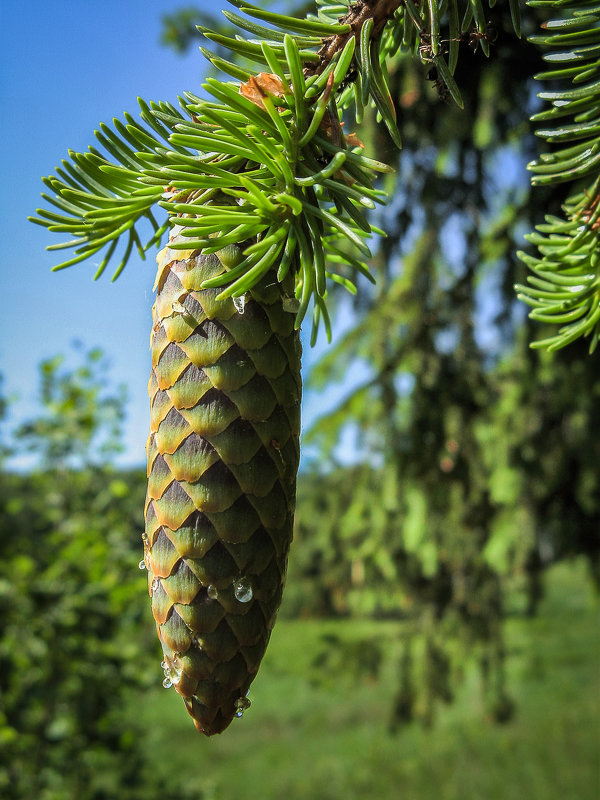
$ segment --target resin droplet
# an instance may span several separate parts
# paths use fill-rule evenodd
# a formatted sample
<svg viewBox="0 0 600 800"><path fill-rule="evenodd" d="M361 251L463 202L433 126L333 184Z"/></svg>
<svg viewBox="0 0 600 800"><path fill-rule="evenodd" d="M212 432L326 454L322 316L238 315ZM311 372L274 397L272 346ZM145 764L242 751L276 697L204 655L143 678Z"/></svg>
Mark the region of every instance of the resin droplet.
<svg viewBox="0 0 600 800"><path fill-rule="evenodd" d="M169 677L165 677L165 678L162 683L163 687L167 689L171 688L173 684L172 683L171 679Z"/></svg>
<svg viewBox="0 0 600 800"><path fill-rule="evenodd" d="M156 578L152 581L151 588L153 592L157 590L159 586L160 582L161 581L157 578Z"/></svg>
<svg viewBox="0 0 600 800"><path fill-rule="evenodd" d="M246 710L250 707L251 701L246 697L240 697L235 701L235 705L237 710L235 716L241 718Z"/></svg>
<svg viewBox="0 0 600 800"><path fill-rule="evenodd" d="M171 669L170 669L167 677L169 677L173 686L176 686L180 683L182 675L182 670L181 663L179 659L179 654L175 652L173 659L171 663Z"/></svg>
<svg viewBox="0 0 600 800"><path fill-rule="evenodd" d="M242 296L232 298L234 306L239 314L244 314L245 308L245 295L240 295Z"/></svg>
<svg viewBox="0 0 600 800"><path fill-rule="evenodd" d="M179 314L186 314L188 313L186 308L185 307L182 303L178 301L174 301L172 304L172 309L174 313Z"/></svg>
<svg viewBox="0 0 600 800"><path fill-rule="evenodd" d="M239 602L246 603L252 599L253 595L253 591L249 581L245 578L241 578L234 583L234 595Z"/></svg>
<svg viewBox="0 0 600 800"><path fill-rule="evenodd" d="M206 589L208 598L213 600L217 598L218 594L218 590L217 589L213 584L209 584Z"/></svg>
<svg viewBox="0 0 600 800"><path fill-rule="evenodd" d="M138 567L141 571L142 570L146 569L146 564L144 559L143 559L138 563Z"/></svg>

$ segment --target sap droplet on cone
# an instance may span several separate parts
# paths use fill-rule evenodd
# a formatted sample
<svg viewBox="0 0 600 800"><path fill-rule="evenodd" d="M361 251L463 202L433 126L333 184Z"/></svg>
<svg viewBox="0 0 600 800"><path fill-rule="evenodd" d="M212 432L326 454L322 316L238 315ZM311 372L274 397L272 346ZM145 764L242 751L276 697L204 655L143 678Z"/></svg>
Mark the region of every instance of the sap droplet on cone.
<svg viewBox="0 0 600 800"><path fill-rule="evenodd" d="M213 600L217 598L218 594L218 592L217 588L213 584L209 584L206 589L208 598Z"/></svg>
<svg viewBox="0 0 600 800"><path fill-rule="evenodd" d="M237 718L241 718L246 710L251 706L251 702L246 695L246 697L240 697L235 701L235 705L237 710L235 715Z"/></svg>
<svg viewBox="0 0 600 800"><path fill-rule="evenodd" d="M239 602L246 603L252 599L253 595L253 591L249 581L245 578L241 578L234 583L234 595Z"/></svg>
<svg viewBox="0 0 600 800"><path fill-rule="evenodd" d="M240 295L242 296L232 298L234 306L239 314L244 314L245 308L245 295Z"/></svg>
<svg viewBox="0 0 600 800"><path fill-rule="evenodd" d="M174 301L172 304L172 309L175 314L185 314L187 313L187 309L185 307L182 303L178 301Z"/></svg>

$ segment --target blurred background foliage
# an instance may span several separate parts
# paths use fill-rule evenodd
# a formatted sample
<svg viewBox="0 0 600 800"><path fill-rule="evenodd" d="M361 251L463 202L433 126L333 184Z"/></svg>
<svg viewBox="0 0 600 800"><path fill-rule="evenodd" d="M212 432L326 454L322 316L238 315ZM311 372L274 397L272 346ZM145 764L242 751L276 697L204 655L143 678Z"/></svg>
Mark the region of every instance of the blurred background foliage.
<svg viewBox="0 0 600 800"><path fill-rule="evenodd" d="M340 402L304 432L307 453L299 483L296 531L282 616L253 692L258 699L244 722L218 741L199 742L172 694L156 689L163 674L145 600L145 574L138 571L145 477L142 471L118 471L111 466L126 405L124 389L113 387L101 352L81 350L74 368L58 357L40 364L40 416L2 435L2 456L29 451L36 464L26 470L2 469L0 477L0 795L44 800L160 797L231 798L251 797L330 798L522 798L591 800L597 796L597 631L594 610L600 574L600 379L597 363L577 344L552 356L527 349L535 335L511 288L525 276L514 254L525 232L561 202L556 189L530 190L524 166L535 153L527 117L538 107L531 76L542 68L537 49L514 36L506 3L489 12L496 36L490 61L464 44L456 75L466 106L462 112L439 96L429 67L406 57L399 60L391 82L405 148L398 154L372 115L358 131L367 149L398 168L386 187L392 196L378 223L389 233L376 254L377 286L365 282L355 300L338 297L334 341L306 375L308 393L317 396L339 383ZM187 9L164 18L164 42L182 50L198 42L190 21L206 21L206 13ZM531 9L524 16L524 35L535 33L539 20Z"/></svg>
<svg viewBox="0 0 600 800"><path fill-rule="evenodd" d="M120 447L120 425L126 409L124 389L110 387L105 359L97 348L86 352L79 348L76 367L67 367L60 356L40 364L40 414L3 438L3 456L29 451L35 456L35 466L25 472L3 469L0 474L0 617L3 621L0 642L0 795L7 798L141 798L147 796L141 776L147 760L140 742L141 729L136 716L124 710L123 699L131 691L148 689L156 678L153 631L148 627L143 598L147 590L145 576L135 568L142 526L140 515L145 489L143 471L115 471L110 462Z"/></svg>

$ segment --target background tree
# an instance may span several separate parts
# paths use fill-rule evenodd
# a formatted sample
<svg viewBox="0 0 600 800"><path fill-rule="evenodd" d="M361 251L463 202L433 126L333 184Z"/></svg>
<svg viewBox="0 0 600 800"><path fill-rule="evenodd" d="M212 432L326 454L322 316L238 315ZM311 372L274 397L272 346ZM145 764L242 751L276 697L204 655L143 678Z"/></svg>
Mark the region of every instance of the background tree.
<svg viewBox="0 0 600 800"><path fill-rule="evenodd" d="M427 87L427 75L410 61L392 75L390 90L402 109L403 148L396 166L401 179L385 223L388 235L378 255L378 287L362 286L353 310L358 321L312 372L312 385L322 388L333 378L363 369L366 375L333 413L322 418L308 435L330 450L349 426L358 435L359 449L371 464L382 464L378 480L347 475L349 493L339 527L353 553L366 552L374 582L402 595L399 605L421 620L418 630L426 632L427 646L400 663L398 717L431 719L434 698L449 699L467 646L476 648L492 714L506 720L512 706L506 694L501 620L507 580L523 575L531 609L538 592L539 564L567 551L582 536L593 566L598 562L599 507L582 487L598 484L598 468L585 469L588 456L597 464L599 441L574 446L578 431L594 431L597 424L594 397L598 391L597 367L581 353L542 360L526 353L527 329L512 294L512 284L523 278L514 253L525 223L532 225L541 205L557 201L528 191L517 170L529 157L532 144L526 134L527 114L533 111L529 78L539 67L537 50L513 37L506 9L493 10L494 58L489 64L480 51L462 54L455 74L466 110L443 104ZM381 128L371 123L376 152L392 152ZM383 507L373 503L374 483L383 488ZM576 401L571 391L580 378L586 384ZM516 178L507 182L505 172L512 167ZM572 418L576 429L565 436ZM536 397L523 395L535 386Z"/></svg>

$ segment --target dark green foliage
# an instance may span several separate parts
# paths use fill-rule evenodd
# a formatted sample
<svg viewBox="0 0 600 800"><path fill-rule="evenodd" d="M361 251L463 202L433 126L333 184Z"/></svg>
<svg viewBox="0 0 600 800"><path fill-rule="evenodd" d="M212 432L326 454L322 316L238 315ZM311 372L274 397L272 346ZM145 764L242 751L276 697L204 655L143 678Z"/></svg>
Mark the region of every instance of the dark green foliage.
<svg viewBox="0 0 600 800"><path fill-rule="evenodd" d="M122 717L121 706L127 691L152 675L138 673L141 640L132 639L133 630L140 628L142 580L133 580L137 543L130 524L136 501L142 502L143 490L139 475L111 477L108 470L90 469L83 473L51 472L27 476L5 476L2 484L10 499L2 514L2 538L0 599L3 633L0 649L1 723L0 784L3 798L49 797L103 798L123 786L123 797L137 797L138 774L144 762L138 747L136 724Z"/></svg>
<svg viewBox="0 0 600 800"><path fill-rule="evenodd" d="M535 580L542 567L538 559L549 561L567 558L576 553L584 554L597 581L600 574L600 441L596 433L600 425L600 376L593 360L586 358L585 344L580 341L569 356L533 358L522 345L500 364L493 377L495 399L490 411L490 420L503 434L492 447L488 434L485 441L493 497L504 509L498 522L494 559L506 569L517 559L524 559L524 568L533 582L529 590L535 594ZM527 552L525 542L533 533L537 546Z"/></svg>
<svg viewBox="0 0 600 800"><path fill-rule="evenodd" d="M141 747L141 729L136 717L123 711L130 694L152 684L156 677L152 633L143 625L145 575L137 569L145 479L141 471L117 472L108 464L121 440L118 422L122 418L124 397L107 384L99 351L93 350L72 370L60 369L61 359L52 359L41 364L42 414L20 427L11 444L16 454L25 446L39 456L36 468L27 473L3 471L0 475L0 795L8 800L64 800L101 800L114 797L135 800L147 797L151 778L148 755Z"/></svg>

